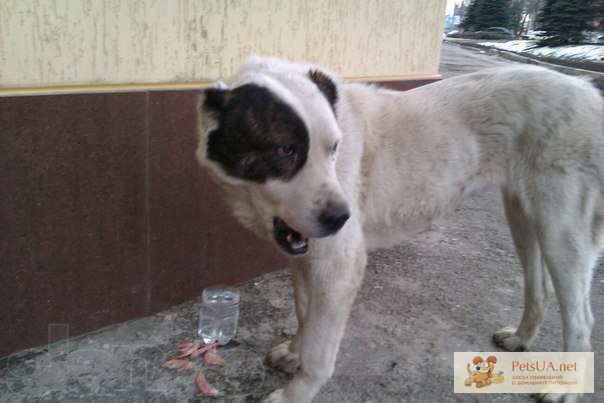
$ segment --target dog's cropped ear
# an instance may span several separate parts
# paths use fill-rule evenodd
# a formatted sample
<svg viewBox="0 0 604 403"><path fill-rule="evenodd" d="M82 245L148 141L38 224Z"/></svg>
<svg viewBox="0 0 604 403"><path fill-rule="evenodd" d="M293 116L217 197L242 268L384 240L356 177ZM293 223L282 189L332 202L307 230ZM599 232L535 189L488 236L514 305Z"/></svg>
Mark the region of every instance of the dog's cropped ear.
<svg viewBox="0 0 604 403"><path fill-rule="evenodd" d="M208 88L203 92L204 99L202 105L202 107L208 111L212 111L217 112L221 111L226 105L231 96L231 91L227 89L219 88Z"/></svg>
<svg viewBox="0 0 604 403"><path fill-rule="evenodd" d="M487 362L492 363L497 363L497 358L493 356L489 356L487 359Z"/></svg>
<svg viewBox="0 0 604 403"><path fill-rule="evenodd" d="M205 165L207 158L206 159L208 137L210 133L218 128L221 113L224 109L232 95L231 91L224 86L215 84L215 85L202 91L199 98L197 111L198 113L197 123L198 145L196 153L199 162L203 165Z"/></svg>
<svg viewBox="0 0 604 403"><path fill-rule="evenodd" d="M473 363L475 365L477 365L483 362L483 360L480 356L476 356L475 358L474 356Z"/></svg>
<svg viewBox="0 0 604 403"><path fill-rule="evenodd" d="M335 113L335 105L337 101L338 97L337 89L336 85L332 79L326 74L318 70L310 70L308 73L310 79L316 84L319 89L324 95L330 104Z"/></svg>
<svg viewBox="0 0 604 403"><path fill-rule="evenodd" d="M223 84L218 83L213 85L213 86L202 91L199 98L198 105L198 133L203 137L211 130L215 129L221 116L221 112L223 111L232 95L232 92Z"/></svg>

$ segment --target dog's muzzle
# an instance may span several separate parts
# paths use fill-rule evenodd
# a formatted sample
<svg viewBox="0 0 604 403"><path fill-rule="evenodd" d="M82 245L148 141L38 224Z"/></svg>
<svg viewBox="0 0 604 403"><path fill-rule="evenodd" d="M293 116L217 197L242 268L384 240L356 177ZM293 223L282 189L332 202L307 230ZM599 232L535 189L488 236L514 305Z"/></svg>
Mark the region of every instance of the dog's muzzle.
<svg viewBox="0 0 604 403"><path fill-rule="evenodd" d="M284 252L290 255L302 255L308 251L308 238L303 237L300 233L288 226L285 221L278 217L273 217L273 231L274 239Z"/></svg>

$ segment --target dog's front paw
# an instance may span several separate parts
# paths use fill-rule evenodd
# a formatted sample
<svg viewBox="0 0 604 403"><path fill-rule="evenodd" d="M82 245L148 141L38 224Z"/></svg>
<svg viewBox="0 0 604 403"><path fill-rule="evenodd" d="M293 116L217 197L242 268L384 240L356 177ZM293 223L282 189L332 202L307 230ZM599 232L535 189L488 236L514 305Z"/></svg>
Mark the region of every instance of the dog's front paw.
<svg viewBox="0 0 604 403"><path fill-rule="evenodd" d="M284 389L277 389L264 399L263 398L262 403L282 403L286 402L285 396Z"/></svg>
<svg viewBox="0 0 604 403"><path fill-rule="evenodd" d="M272 348L272 349L268 355L268 362L272 367L283 371L288 373L293 374L299 369L300 363L298 354L291 351L291 341L288 340L279 344Z"/></svg>
<svg viewBox="0 0 604 403"><path fill-rule="evenodd" d="M514 351L516 352L527 351L528 347L516 334L516 329L511 327L505 327L494 333L493 338L496 345L508 351Z"/></svg>
<svg viewBox="0 0 604 403"><path fill-rule="evenodd" d="M565 394L547 393L544 394L539 394L534 396L537 402L544 403L574 403L578 402L578 394Z"/></svg>

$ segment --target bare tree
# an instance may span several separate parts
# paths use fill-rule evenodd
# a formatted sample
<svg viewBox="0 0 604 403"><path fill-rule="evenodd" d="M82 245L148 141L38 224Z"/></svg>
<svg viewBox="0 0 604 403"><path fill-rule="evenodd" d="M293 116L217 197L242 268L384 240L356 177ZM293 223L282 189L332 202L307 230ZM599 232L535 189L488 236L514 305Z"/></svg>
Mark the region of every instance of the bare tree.
<svg viewBox="0 0 604 403"><path fill-rule="evenodd" d="M527 31L534 28L534 22L536 19L542 4L542 0L513 0L511 5L510 26L516 36L520 36Z"/></svg>
<svg viewBox="0 0 604 403"><path fill-rule="evenodd" d="M534 28L534 24L536 20L542 6L543 0L526 0L526 9L525 7L526 12L529 22L527 29L532 31Z"/></svg>

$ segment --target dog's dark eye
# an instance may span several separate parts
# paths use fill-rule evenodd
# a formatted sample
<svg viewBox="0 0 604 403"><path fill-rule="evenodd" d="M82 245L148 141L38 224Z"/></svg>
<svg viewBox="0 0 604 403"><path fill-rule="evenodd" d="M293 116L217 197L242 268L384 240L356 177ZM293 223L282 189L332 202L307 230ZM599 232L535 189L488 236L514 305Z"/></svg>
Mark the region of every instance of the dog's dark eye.
<svg viewBox="0 0 604 403"><path fill-rule="evenodd" d="M331 151L331 153L334 154L336 152L339 145L339 142L337 142L332 146Z"/></svg>
<svg viewBox="0 0 604 403"><path fill-rule="evenodd" d="M295 147L292 145L288 145L286 146L282 146L275 149L275 153L277 157L284 158L293 156L295 153Z"/></svg>

